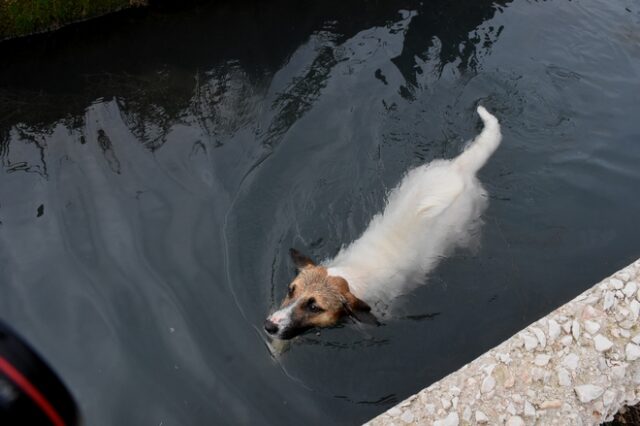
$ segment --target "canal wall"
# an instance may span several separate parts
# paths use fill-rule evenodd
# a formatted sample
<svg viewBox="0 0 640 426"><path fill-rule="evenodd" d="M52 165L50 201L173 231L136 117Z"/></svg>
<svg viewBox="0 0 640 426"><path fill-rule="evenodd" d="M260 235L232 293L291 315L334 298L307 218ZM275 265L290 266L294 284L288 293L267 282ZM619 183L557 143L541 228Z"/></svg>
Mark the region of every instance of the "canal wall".
<svg viewBox="0 0 640 426"><path fill-rule="evenodd" d="M372 426L413 424L443 426L486 424L491 425L597 425L610 420L622 407L636 405L640 400L640 259L597 284L571 301L526 328L462 368L393 407L366 424Z"/></svg>

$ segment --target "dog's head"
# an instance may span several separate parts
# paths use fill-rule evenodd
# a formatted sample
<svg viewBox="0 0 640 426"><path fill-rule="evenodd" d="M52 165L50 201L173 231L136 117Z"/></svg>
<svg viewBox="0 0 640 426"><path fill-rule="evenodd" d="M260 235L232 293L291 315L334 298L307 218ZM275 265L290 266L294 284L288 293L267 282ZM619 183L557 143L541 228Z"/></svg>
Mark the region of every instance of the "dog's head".
<svg viewBox="0 0 640 426"><path fill-rule="evenodd" d="M292 248L290 253L299 273L289 286L288 292L279 309L268 317L264 325L265 330L271 335L280 339L289 339L309 329L316 327L328 327L336 325L345 317L350 316L359 321L377 324L375 317L370 313L371 309L369 305L356 297L350 292L348 282L342 277L328 275L327 268L317 265L308 257L301 254Z"/></svg>

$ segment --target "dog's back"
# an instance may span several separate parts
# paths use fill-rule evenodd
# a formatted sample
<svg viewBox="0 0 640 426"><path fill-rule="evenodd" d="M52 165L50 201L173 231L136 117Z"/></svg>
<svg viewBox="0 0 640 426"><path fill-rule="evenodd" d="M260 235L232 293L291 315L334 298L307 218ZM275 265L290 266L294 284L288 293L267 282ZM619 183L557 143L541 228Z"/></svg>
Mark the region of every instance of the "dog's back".
<svg viewBox="0 0 640 426"><path fill-rule="evenodd" d="M501 140L500 126L497 119L480 106L477 110L484 124L483 130L458 157L452 160L437 160L410 170L400 183L389 195L385 210L374 217L361 237L345 248L332 260L326 263L330 274L345 277L353 293L358 297L371 302L379 301L387 302L425 281L425 276L436 266L437 262L457 247L467 245L476 233L481 214L487 206L487 195L475 175L497 148Z"/></svg>

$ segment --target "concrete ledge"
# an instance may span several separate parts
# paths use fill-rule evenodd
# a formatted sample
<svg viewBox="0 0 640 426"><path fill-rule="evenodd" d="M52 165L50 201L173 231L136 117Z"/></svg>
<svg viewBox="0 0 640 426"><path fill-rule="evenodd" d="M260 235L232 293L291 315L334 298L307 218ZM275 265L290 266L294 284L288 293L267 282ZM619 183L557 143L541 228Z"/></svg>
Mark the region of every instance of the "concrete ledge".
<svg viewBox="0 0 640 426"><path fill-rule="evenodd" d="M528 327L464 367L409 398L367 423L373 425L431 424L441 426L476 424L537 425L597 425L612 418L624 405L636 405L640 400L640 328L638 319L640 312L640 259Z"/></svg>
<svg viewBox="0 0 640 426"><path fill-rule="evenodd" d="M54 30L71 23L93 18L130 7L146 5L149 0L61 0L57 1L45 0L0 0L0 40Z"/></svg>

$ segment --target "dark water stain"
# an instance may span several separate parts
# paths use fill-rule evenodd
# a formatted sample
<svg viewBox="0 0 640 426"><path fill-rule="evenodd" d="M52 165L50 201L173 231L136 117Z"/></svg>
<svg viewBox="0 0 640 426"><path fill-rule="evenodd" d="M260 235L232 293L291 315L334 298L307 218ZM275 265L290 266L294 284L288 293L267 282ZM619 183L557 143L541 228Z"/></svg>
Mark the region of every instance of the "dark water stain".
<svg viewBox="0 0 640 426"><path fill-rule="evenodd" d="M57 33L0 45L0 214L0 314L42 351L73 390L89 424L351 424L362 422L455 369L638 256L640 129L640 63L638 6L628 1L406 1L220 2L134 12L65 29ZM455 156L481 126L473 110L479 102L495 113L502 121L505 141L480 175L491 197L479 246L444 259L424 286L404 297L381 317L381 328L350 324L300 337L277 360L269 353L261 327L266 315L282 297L294 272L286 253L293 246L318 259L329 257L360 234L407 168L438 158Z"/></svg>

